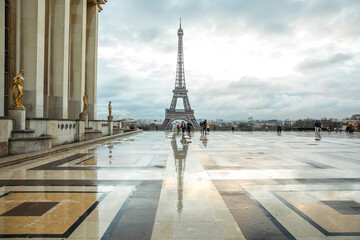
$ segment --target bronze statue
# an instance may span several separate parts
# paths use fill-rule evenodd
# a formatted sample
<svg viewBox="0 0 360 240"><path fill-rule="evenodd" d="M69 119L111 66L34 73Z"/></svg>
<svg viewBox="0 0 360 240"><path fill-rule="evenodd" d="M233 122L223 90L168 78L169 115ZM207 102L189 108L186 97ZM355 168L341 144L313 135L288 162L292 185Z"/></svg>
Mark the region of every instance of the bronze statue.
<svg viewBox="0 0 360 240"><path fill-rule="evenodd" d="M17 107L24 108L24 107L20 102L20 100L23 95L23 91L24 79L23 74L24 76L24 70L21 70L19 74L12 79L14 79L13 92L13 100L14 104L13 107ZM18 92L17 96L15 93L17 88Z"/></svg>
<svg viewBox="0 0 360 240"><path fill-rule="evenodd" d="M109 115L111 118L112 114L111 116L112 110L111 101L109 101L109 106L108 104L109 111Z"/></svg>
<svg viewBox="0 0 360 240"><path fill-rule="evenodd" d="M85 111L88 107L88 102L87 101L88 97L86 93L85 93L83 97L83 103L84 101L83 109L82 113L85 113Z"/></svg>

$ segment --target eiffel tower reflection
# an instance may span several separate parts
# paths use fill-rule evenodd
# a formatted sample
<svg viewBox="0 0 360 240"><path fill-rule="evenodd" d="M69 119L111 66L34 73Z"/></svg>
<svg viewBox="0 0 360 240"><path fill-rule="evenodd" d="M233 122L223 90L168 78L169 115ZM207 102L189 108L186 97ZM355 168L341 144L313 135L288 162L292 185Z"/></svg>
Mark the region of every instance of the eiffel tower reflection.
<svg viewBox="0 0 360 240"><path fill-rule="evenodd" d="M179 215L179 218L182 212L183 208L183 188L184 172L186 164L186 160L188 149L188 143L183 133L181 140L180 141L182 147L180 150L177 145L176 135L174 132L172 139L171 144L174 155L175 165L176 169L177 185L178 200L177 207L177 211Z"/></svg>

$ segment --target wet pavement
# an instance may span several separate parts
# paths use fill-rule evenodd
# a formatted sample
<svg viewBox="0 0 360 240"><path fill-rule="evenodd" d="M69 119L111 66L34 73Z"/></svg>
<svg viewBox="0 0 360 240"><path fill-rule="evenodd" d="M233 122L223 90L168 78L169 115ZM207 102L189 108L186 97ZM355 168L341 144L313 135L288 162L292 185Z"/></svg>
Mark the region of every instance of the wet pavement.
<svg viewBox="0 0 360 240"><path fill-rule="evenodd" d="M205 136L195 133L190 136L168 132L146 132L67 152L60 153L5 167L0 169L0 238L66 239L274 239L301 239L305 240L324 239L360 239L360 134L349 135L342 133L324 133L320 141L316 141L313 132L283 132L280 136L273 132L213 132Z"/></svg>

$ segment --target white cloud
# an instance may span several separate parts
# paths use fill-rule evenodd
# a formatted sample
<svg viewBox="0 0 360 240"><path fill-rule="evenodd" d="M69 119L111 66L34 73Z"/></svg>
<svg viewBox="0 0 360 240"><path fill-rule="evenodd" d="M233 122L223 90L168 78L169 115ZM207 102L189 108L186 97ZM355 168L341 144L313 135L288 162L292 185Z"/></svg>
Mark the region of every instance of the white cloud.
<svg viewBox="0 0 360 240"><path fill-rule="evenodd" d="M139 0L109 1L100 15L99 35L98 110L99 116L106 116L107 102L112 99L114 111L121 117L164 118L164 108L169 107L175 82L178 18L182 16L184 33L185 73L190 102L197 117L211 119L221 118L228 119L245 119L251 114L257 119L320 117L336 117L340 118L359 112L360 68L360 31L358 27L360 7L360 1L316 0L270 1L264 0L244 1L239 0L209 1L205 0L193 1L157 0L151 1Z"/></svg>

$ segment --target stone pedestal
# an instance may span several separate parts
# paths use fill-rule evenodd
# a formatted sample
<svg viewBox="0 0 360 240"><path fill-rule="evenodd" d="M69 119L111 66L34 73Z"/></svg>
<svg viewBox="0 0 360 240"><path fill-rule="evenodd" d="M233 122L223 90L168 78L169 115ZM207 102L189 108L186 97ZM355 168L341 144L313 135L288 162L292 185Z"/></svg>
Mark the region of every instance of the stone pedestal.
<svg viewBox="0 0 360 240"><path fill-rule="evenodd" d="M26 112L25 108L17 107L13 107L9 109L9 117L14 120L13 130L25 130L26 122Z"/></svg>
<svg viewBox="0 0 360 240"><path fill-rule="evenodd" d="M46 150L52 148L52 143L53 141L52 136L45 136L35 137L35 130L30 129L26 129L26 113L25 108L17 107L11 107L9 110L9 117L14 120L13 129L11 133L11 137L8 142L8 155L21 154L35 151Z"/></svg>
<svg viewBox="0 0 360 240"><path fill-rule="evenodd" d="M85 140L85 122L83 121L77 121L77 133L75 141L80 142Z"/></svg>
<svg viewBox="0 0 360 240"><path fill-rule="evenodd" d="M35 130L33 129L28 129L24 130L13 130L11 133L12 138L18 139L25 138L34 138L35 136Z"/></svg>
<svg viewBox="0 0 360 240"><path fill-rule="evenodd" d="M113 121L109 121L108 128L109 135L113 135L114 134L113 129L114 122Z"/></svg>
<svg viewBox="0 0 360 240"><path fill-rule="evenodd" d="M9 153L10 155L27 153L30 152L45 150L52 148L52 144L53 140L51 136L43 136L39 137L30 137L14 138L10 138L9 141Z"/></svg>
<svg viewBox="0 0 360 240"><path fill-rule="evenodd" d="M88 125L88 115L85 111L84 113L80 113L79 118L80 120L84 120L85 122L85 127L89 126Z"/></svg>
<svg viewBox="0 0 360 240"><path fill-rule="evenodd" d="M108 121L113 121L114 120L113 116L108 116Z"/></svg>

